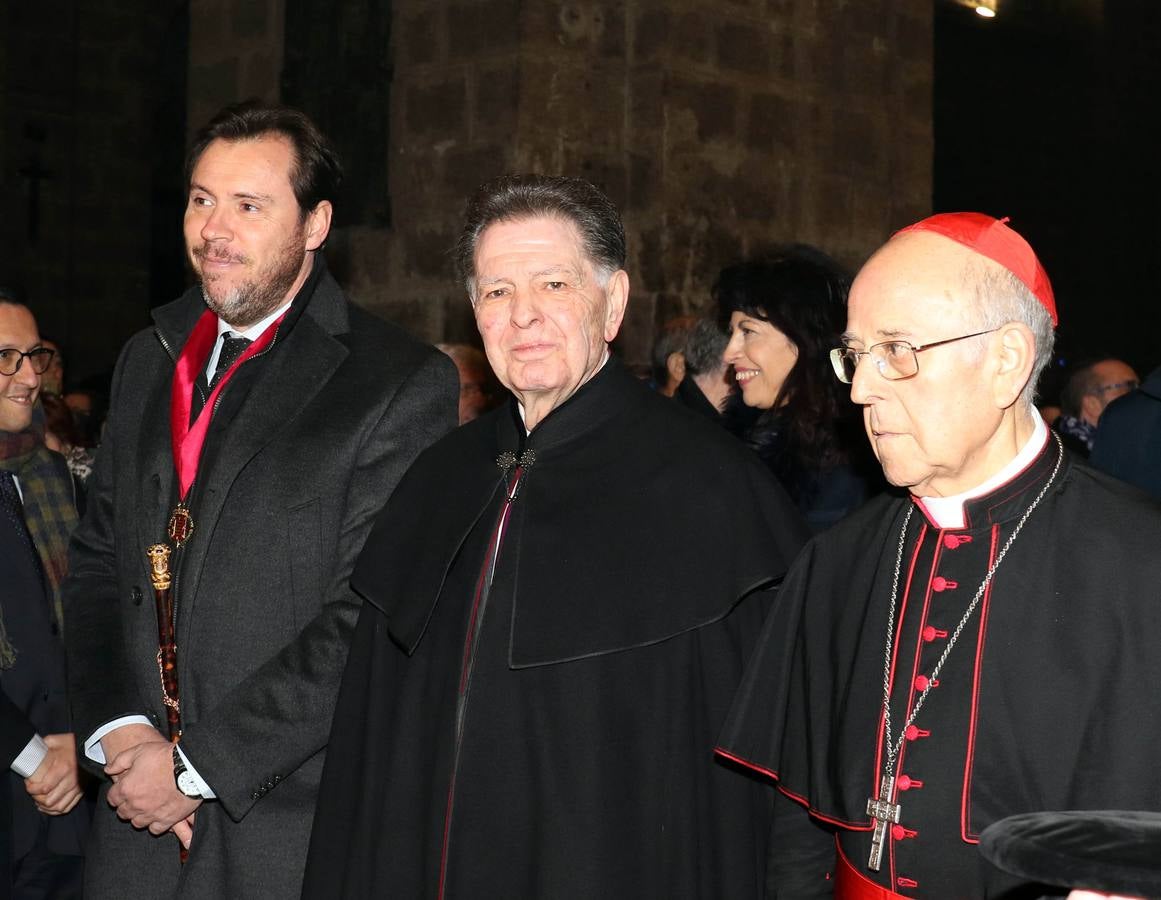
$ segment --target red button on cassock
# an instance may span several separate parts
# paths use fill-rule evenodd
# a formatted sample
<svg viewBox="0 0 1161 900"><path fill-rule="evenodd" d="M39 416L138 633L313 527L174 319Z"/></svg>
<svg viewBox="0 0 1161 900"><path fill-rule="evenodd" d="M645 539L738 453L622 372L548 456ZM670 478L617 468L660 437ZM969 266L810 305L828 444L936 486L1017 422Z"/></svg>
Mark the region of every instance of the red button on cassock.
<svg viewBox="0 0 1161 900"><path fill-rule="evenodd" d="M954 581L947 579L942 576L936 576L932 581L932 587L934 591L941 592L958 587L958 583Z"/></svg>
<svg viewBox="0 0 1161 900"><path fill-rule="evenodd" d="M947 632L929 625L924 628L922 632L923 641L931 642L937 639L942 639L947 637Z"/></svg>
<svg viewBox="0 0 1161 900"><path fill-rule="evenodd" d="M914 689L921 692L925 690L930 682L927 676L919 675L914 680Z"/></svg>

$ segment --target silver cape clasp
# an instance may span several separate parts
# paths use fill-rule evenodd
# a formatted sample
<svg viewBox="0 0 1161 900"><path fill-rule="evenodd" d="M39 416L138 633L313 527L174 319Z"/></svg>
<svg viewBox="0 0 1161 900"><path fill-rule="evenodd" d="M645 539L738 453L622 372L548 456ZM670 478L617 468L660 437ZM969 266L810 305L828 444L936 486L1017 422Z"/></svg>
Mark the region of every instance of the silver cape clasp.
<svg viewBox="0 0 1161 900"><path fill-rule="evenodd" d="M526 449L518 456L512 451L504 451L496 458L496 465L506 473L517 466L528 468L534 465L536 457L535 452L531 449Z"/></svg>

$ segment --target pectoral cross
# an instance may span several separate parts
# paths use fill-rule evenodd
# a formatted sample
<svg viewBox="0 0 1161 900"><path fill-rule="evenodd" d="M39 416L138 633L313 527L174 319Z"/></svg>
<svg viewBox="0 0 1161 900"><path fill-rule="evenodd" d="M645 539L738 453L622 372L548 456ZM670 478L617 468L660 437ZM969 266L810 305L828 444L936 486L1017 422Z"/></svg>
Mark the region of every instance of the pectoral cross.
<svg viewBox="0 0 1161 900"><path fill-rule="evenodd" d="M895 778L885 773L882 778L878 800L870 797L867 802L866 814L875 819L870 856L868 860L868 868L877 872L881 866L883 852L887 834L887 825L900 823L901 816L901 805L891 803L891 798L894 790Z"/></svg>

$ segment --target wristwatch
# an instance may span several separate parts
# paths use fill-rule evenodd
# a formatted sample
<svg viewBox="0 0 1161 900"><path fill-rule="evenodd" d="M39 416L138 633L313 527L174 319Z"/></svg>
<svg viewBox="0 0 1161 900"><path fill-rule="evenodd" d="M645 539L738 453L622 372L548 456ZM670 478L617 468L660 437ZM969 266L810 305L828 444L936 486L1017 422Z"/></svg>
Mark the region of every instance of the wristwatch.
<svg viewBox="0 0 1161 900"><path fill-rule="evenodd" d="M173 749L173 760L175 784L179 792L192 799L204 799L193 774L189 770L176 745Z"/></svg>

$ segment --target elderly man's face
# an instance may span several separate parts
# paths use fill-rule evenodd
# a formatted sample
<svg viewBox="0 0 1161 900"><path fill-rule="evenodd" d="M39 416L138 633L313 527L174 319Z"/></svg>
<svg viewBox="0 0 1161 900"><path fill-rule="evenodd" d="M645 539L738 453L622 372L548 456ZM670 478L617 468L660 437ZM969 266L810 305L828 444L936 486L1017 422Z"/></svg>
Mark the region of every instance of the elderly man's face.
<svg viewBox="0 0 1161 900"><path fill-rule="evenodd" d="M330 225L330 204L324 201L303 218L290 179L294 151L288 139L271 134L257 139L232 142L216 139L206 148L193 169L184 225L185 237L191 265L201 280L206 303L220 318L239 329L253 325L291 299L310 272L307 251L319 248Z"/></svg>
<svg viewBox="0 0 1161 900"><path fill-rule="evenodd" d="M946 496L972 489L1000 469L1020 448L1002 446L996 435L1003 413L990 386L996 337L994 333L930 349L918 354L918 374L902 380L886 380L867 357L861 360L852 383L851 399L864 406L865 428L888 481L921 496ZM965 263L974 257L973 265L993 265L947 239L923 233L899 236L872 258L855 280L849 297L847 345L862 350L882 341L896 339L918 346L981 331L979 316L964 285Z"/></svg>
<svg viewBox="0 0 1161 900"><path fill-rule="evenodd" d="M621 323L628 294L628 275L619 270L604 285L584 252L575 226L558 218L540 217L492 224L485 229L476 248L475 315L488 359L498 379L521 399L529 429L573 393L598 370Z"/></svg>

